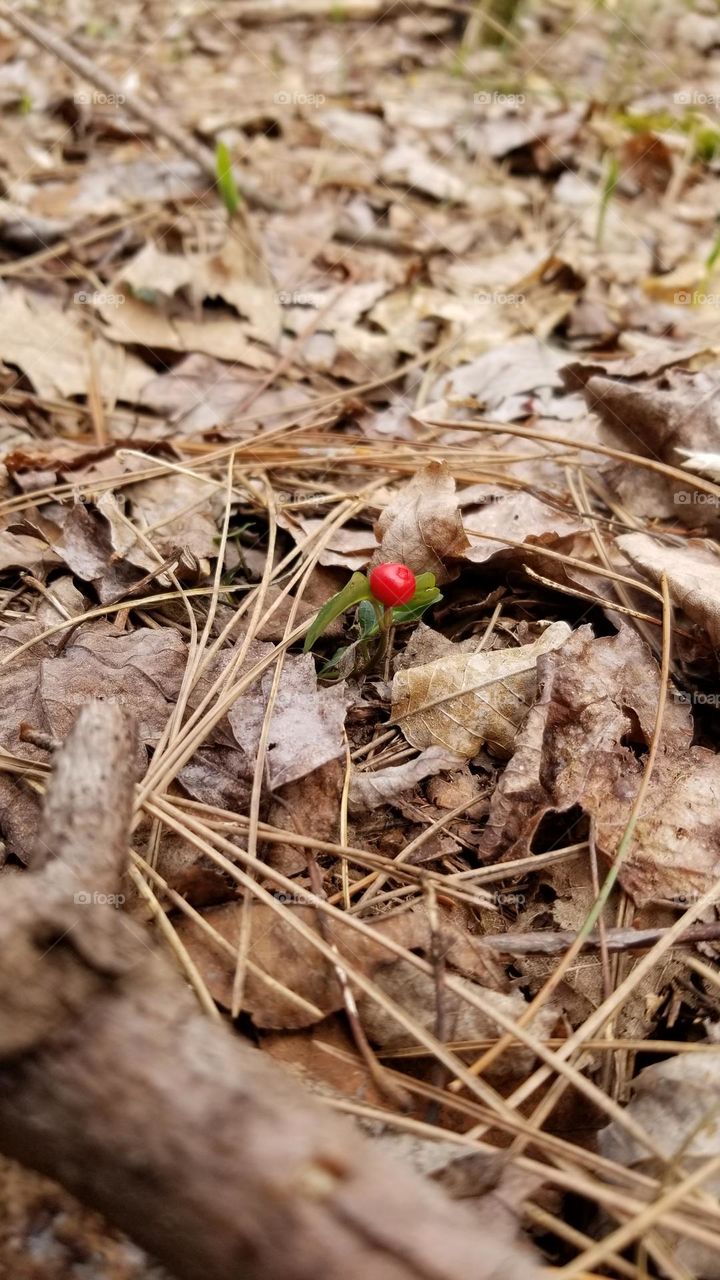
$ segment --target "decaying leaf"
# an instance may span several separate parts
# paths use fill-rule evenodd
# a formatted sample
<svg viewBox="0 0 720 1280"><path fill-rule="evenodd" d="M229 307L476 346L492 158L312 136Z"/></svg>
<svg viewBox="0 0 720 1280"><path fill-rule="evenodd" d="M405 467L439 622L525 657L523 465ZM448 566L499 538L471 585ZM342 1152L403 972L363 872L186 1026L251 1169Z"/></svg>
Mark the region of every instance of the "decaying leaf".
<svg viewBox="0 0 720 1280"><path fill-rule="evenodd" d="M445 463L431 462L410 481L388 504L379 519L376 531L381 544L370 562L371 567L382 562L395 561L407 565L416 575L428 571L433 573L438 584L446 582L450 576L444 560L460 557L468 546L455 494L455 483Z"/></svg>
<svg viewBox="0 0 720 1280"><path fill-rule="evenodd" d="M687 1176L720 1155L720 1046L716 1053L674 1056L645 1068L633 1081L633 1095L627 1109L629 1114L680 1173ZM601 1152L606 1157L624 1166L641 1170L662 1178L668 1166L649 1156L646 1149L615 1120L600 1135ZM698 1280L720 1280L720 1261L717 1251L695 1241L679 1238L673 1233L673 1258ZM716 1171L702 1182L703 1191L714 1197L720 1192L720 1174Z"/></svg>
<svg viewBox="0 0 720 1280"><path fill-rule="evenodd" d="M516 748L493 797L488 825L480 843L485 854L519 856L530 849L541 820L552 812L560 816L579 805L590 817L598 851L611 860L617 853L643 773L644 753L652 737L655 705L660 694L658 667L644 643L630 630L619 636L594 638L589 628L581 628L562 650L543 659L540 668L541 695L517 739ZM692 747L692 722L687 704L667 697L661 748L652 773L648 795L635 827L632 843L619 874L622 885L640 904L653 901L685 904L709 889L720 871L718 807L720 803L720 757L703 747Z"/></svg>
<svg viewBox="0 0 720 1280"><path fill-rule="evenodd" d="M120 633L103 621L81 625L60 654L46 644L36 646L0 668L0 741L5 748L26 756L31 749L20 743L20 728L24 722L62 742L83 706L95 699L117 702L135 720L138 730L138 776L142 776L147 764L146 747L154 744L161 735L178 694L186 659L185 647L178 633L171 627L158 630L141 627L132 632ZM33 622L5 629L0 639L0 652L7 659L17 645L38 632Z"/></svg>
<svg viewBox="0 0 720 1280"><path fill-rule="evenodd" d="M273 708L268 742L267 765L269 787L273 790L303 777L339 756L344 750L343 729L346 709L352 699L347 693L345 683L339 682L327 688L318 688L314 663L311 653L286 658ZM262 682L235 702L227 715L236 738L249 760L256 754L273 677L272 670L262 677Z"/></svg>
<svg viewBox="0 0 720 1280"><path fill-rule="evenodd" d="M508 548L502 535L515 542L554 547L565 539L571 538L583 528L580 519L550 506L533 495L522 492L503 495L489 491L487 504L479 507L463 505L464 527L470 543L464 558L473 563L485 563L502 555L507 560L517 561L522 554L517 548Z"/></svg>
<svg viewBox="0 0 720 1280"><path fill-rule="evenodd" d="M444 991L443 1008L446 1039L456 1041L481 1041L497 1035L497 1026L492 1017L494 1007L503 1017L518 1018L526 1008L526 1003L520 993L482 988L482 995L488 1010L481 1010L465 1001L456 992ZM437 1014L437 991L433 978L419 971L406 961L399 959L394 964L383 967L376 975L375 980L385 993L404 1009L426 1031L434 1031ZM398 1049L414 1044L414 1038L382 1007L368 996L360 995L358 1005L364 1026L373 1042L385 1049ZM534 1054L520 1046L497 1063L491 1073L495 1078L525 1073L532 1067ZM548 1035L557 1017L555 1007L545 1006L535 1017L531 1025L534 1033L541 1037ZM471 992L479 989L477 984L462 977L461 984Z"/></svg>
<svg viewBox="0 0 720 1280"><path fill-rule="evenodd" d="M354 771L351 782L349 796L350 808L357 811L372 810L392 801L409 790L425 778L445 769L453 769L463 762L463 758L439 746L430 746L417 757L400 765L367 772Z"/></svg>
<svg viewBox="0 0 720 1280"><path fill-rule="evenodd" d="M473 361L459 366L437 383L433 393L436 398L443 396L448 408L476 406L495 421L508 422L536 411L545 392L550 400L553 390L563 386L559 370L565 361L562 353L533 336L525 335L508 343L494 347ZM504 293L512 299L513 290L509 287Z"/></svg>
<svg viewBox="0 0 720 1280"><path fill-rule="evenodd" d="M195 319L189 311L188 316L170 317L160 307L127 294L120 294L123 300L122 305L101 303L99 309L105 321L105 335L114 342L127 346L140 345L151 349L204 354L255 369L270 370L275 358L247 336L242 322L236 316L222 315L217 319L211 310L203 319ZM137 387L137 399L141 398L142 387L150 380L146 368L142 381Z"/></svg>
<svg viewBox="0 0 720 1280"><path fill-rule="evenodd" d="M257 901L252 905L249 956L252 963L246 982L245 1006L257 1027L291 1029L309 1026L343 1007L342 991L333 965L290 925L283 913ZM178 932L199 966L210 991L220 1004L230 1008L235 964L230 956L218 948L191 920L178 921ZM382 934L386 929L398 939L411 937L416 943L426 935L422 919L414 921L404 917L378 926L376 939L354 934L347 953L349 961L364 974L371 974L382 964L392 963L394 955L382 946ZM233 903L206 911L205 918L237 951L240 936L241 904ZM299 897L287 908L314 932L318 932L316 912ZM333 921L327 927L342 957L349 943L346 930ZM279 899L284 902L288 895L279 892Z"/></svg>
<svg viewBox="0 0 720 1280"><path fill-rule="evenodd" d="M512 749L517 730L527 715L534 699L537 685L537 661L541 655L564 644L571 632L568 624L557 622L550 625L534 643L516 648L441 657L426 665L398 671L393 679L392 712L408 741L419 749L439 745L461 757L472 758L485 743L501 753L508 754Z"/></svg>
<svg viewBox="0 0 720 1280"><path fill-rule="evenodd" d="M623 534L617 539L618 545L637 569L649 576L653 582L659 583L662 575L666 575L671 596L687 615L705 628L714 646L720 646L720 560L707 543L695 539L685 540L682 545L663 546L646 533Z"/></svg>
<svg viewBox="0 0 720 1280"><path fill-rule="evenodd" d="M123 265L115 283L128 285L136 296L159 294L169 300L181 290L186 292L190 301L202 301L219 297L232 306L245 320L247 334L274 347L280 335L280 310L276 293L252 278L253 261L240 239L220 223L208 228L211 236L220 241L215 248L204 252L173 254L165 252L149 241L135 257Z"/></svg>
<svg viewBox="0 0 720 1280"><path fill-rule="evenodd" d="M207 355L196 353L184 357L174 368L148 380L140 394L141 402L170 421L154 428L162 434L194 433L207 430L219 424L239 435L254 434L255 425L246 420L235 426L232 421L239 414L242 404L253 397L252 417L261 420L270 419L290 408L301 409L309 397L301 386L273 388L258 394L259 375L245 367L238 368Z"/></svg>
<svg viewBox="0 0 720 1280"><path fill-rule="evenodd" d="M340 838L340 808L346 769L344 759L334 759L294 782L288 783L271 794L268 822L282 832L291 835L326 841ZM268 841L263 845L263 858L270 866L291 877L300 871L306 871L310 847L282 840Z"/></svg>

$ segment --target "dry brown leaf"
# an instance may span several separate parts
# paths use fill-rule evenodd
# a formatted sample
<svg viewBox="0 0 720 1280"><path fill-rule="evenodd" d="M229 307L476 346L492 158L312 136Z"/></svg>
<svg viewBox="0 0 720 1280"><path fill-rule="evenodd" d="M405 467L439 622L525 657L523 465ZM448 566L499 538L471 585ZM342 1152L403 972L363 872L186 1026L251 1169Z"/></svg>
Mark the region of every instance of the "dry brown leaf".
<svg viewBox="0 0 720 1280"><path fill-rule="evenodd" d="M364 569L376 548L376 540L371 528L347 524L330 533L318 558L318 563L325 567L343 567L354 571ZM321 517L307 516L291 510L287 510L279 514L278 521L280 526L287 529L298 542L315 535L325 526L325 520Z"/></svg>
<svg viewBox="0 0 720 1280"><path fill-rule="evenodd" d="M440 746L430 746L414 759L394 767L389 767L367 772L353 771L349 794L349 804L351 809L357 812L375 809L394 800L415 786L418 782L443 770L456 768L462 762L462 758Z"/></svg>
<svg viewBox="0 0 720 1280"><path fill-rule="evenodd" d="M463 507L464 527L471 544L463 558L473 563L485 563L503 554L506 559L516 561L524 555L518 548L507 548L503 535L514 541L555 548L557 544L581 531L583 527L582 519L550 506L531 494L519 492L506 495L492 494L488 487L489 501L482 507ZM494 542L489 537L473 538L473 532L498 537Z"/></svg>
<svg viewBox="0 0 720 1280"><path fill-rule="evenodd" d="M120 633L105 621L81 625L59 655L47 643L39 644L0 669L0 741L5 748L30 758L36 758L35 749L21 742L19 734L22 722L63 741L83 705L96 699L116 702L137 722L139 741L137 763L139 777L147 766L146 746L154 745L165 726L179 691L186 660L185 644L174 629L139 628L132 632ZM4 629L0 639L0 650L5 658L18 644L38 633L37 625L31 622Z"/></svg>
<svg viewBox="0 0 720 1280"><path fill-rule="evenodd" d="M671 596L679 607L691 618L704 627L715 647L720 646L720 560L705 542L693 539L684 541L680 546L663 545L647 534L633 533L619 536L616 543L636 568L656 583L660 582L662 574L666 575Z"/></svg>
<svg viewBox="0 0 720 1280"><path fill-rule="evenodd" d="M318 688L314 662L311 653L286 657L273 708L268 740L267 763L268 785L273 790L301 778L341 755L344 750L343 732L346 708L352 700L344 681L325 688ZM253 759L257 751L268 698L273 681L273 671L268 671L253 690L237 699L228 712L228 718L237 742L249 759Z"/></svg>
<svg viewBox="0 0 720 1280"><path fill-rule="evenodd" d="M397 672L393 680L392 713L410 744L421 749L438 744L461 757L472 758L485 743L506 754L512 750L517 730L527 715L535 696L537 685L537 661L541 655L564 644L572 632L566 622L551 623L536 642L516 648L441 657L428 664Z"/></svg>
<svg viewBox="0 0 720 1280"><path fill-rule="evenodd" d="M260 1043L262 1050L297 1074L305 1086L326 1096L350 1098L354 1101L376 1106L383 1106L387 1102L358 1054L350 1032L339 1016L330 1016L322 1024L309 1030L263 1034Z"/></svg>
<svg viewBox="0 0 720 1280"><path fill-rule="evenodd" d="M133 520L141 530L148 529L148 537L161 556L167 556L179 548L188 551L198 560L206 561L217 555L217 522L214 513L222 511L222 499L211 485L193 476L171 473L127 487L124 492L130 498ZM137 562L137 552L148 554L139 538L134 553Z"/></svg>
<svg viewBox="0 0 720 1280"><path fill-rule="evenodd" d="M449 407L477 406L496 421L507 422L539 411L533 397L563 387L559 370L565 362L565 354L532 336L525 335L500 346L495 346L473 361L459 366L434 384L433 399L443 397Z"/></svg>
<svg viewBox="0 0 720 1280"><path fill-rule="evenodd" d="M103 514L78 502L71 509L65 518L60 536L53 541L53 550L75 575L95 587L101 603L114 601L131 592L133 588L147 573L147 552L142 556L143 568L123 556L136 541L124 522L120 524L124 544L118 548L113 540L113 528L107 514L111 512L110 500L106 499ZM116 559L116 550L120 551L120 557Z"/></svg>
<svg viewBox="0 0 720 1280"><path fill-rule="evenodd" d="M669 1162L677 1161L677 1168L689 1175L720 1154L720 1046L715 1054L703 1055L678 1055L645 1068L633 1081L633 1095L627 1109L630 1116L654 1142ZM663 1177L668 1167L649 1157L647 1151L615 1120L599 1135L602 1155L619 1164ZM717 1251L694 1241L673 1237L673 1256L680 1265L699 1280L720 1280L720 1260ZM713 1197L720 1193L720 1176L717 1172L702 1182L703 1190Z"/></svg>
<svg viewBox="0 0 720 1280"><path fill-rule="evenodd" d="M251 795L252 769L245 752L222 745L205 745L198 749L188 763L183 766L178 775L178 780L191 798L201 802L234 812L245 811Z"/></svg>
<svg viewBox="0 0 720 1280"><path fill-rule="evenodd" d="M561 651L543 658L540 670L541 695L517 739L516 750L493 796L488 824L480 844L483 856L520 856L529 850L542 818L551 813L561 815L579 805L590 817L598 851L610 860L616 855L644 770L644 752L651 740L657 700L660 696L658 666L641 640L629 629L619 636L594 639L589 628L581 628ZM687 903L706 891L720 872L717 808L720 802L720 757L702 747L692 747L692 722L687 705L667 697L660 751L652 773L648 795L635 827L632 844L619 873L620 882L639 904L650 902Z"/></svg>
<svg viewBox="0 0 720 1280"><path fill-rule="evenodd" d="M442 998L446 1040L484 1040L498 1035L498 1024L493 1020L492 1009L496 1008L502 1017L518 1019L528 1006L520 992L509 993L480 986L464 978L459 978L461 985L471 993L475 990L490 1007L487 1013L470 1004L455 992L445 991ZM421 972L405 960L399 959L394 964L384 966L375 976L376 984L426 1031L434 1032L437 1018L437 988L434 978ZM373 1043L384 1049L397 1049L414 1045L416 1039L375 1001L361 993L358 997L358 1007L364 1027ZM527 1073L532 1067L534 1055L524 1047L517 1047L500 1059L488 1073L495 1078L505 1078ZM542 1038L549 1035L558 1015L552 1005L546 1005L535 1017L530 1025L534 1034Z"/></svg>
<svg viewBox="0 0 720 1280"><path fill-rule="evenodd" d="M343 997L334 966L289 924L283 913L256 901L252 906L249 956L255 967L247 975L244 1004L256 1026L277 1029L295 1029L309 1026L343 1007ZM366 938L335 921L328 922L329 936L354 967L370 975L381 965L393 963L394 955L382 946L382 935L386 930L399 941L417 943L426 936L426 925L421 917L403 916L377 926L377 938ZM212 995L222 1005L230 1007L235 966L232 958L222 951L189 919L177 921L178 932L200 969ZM207 910L204 918L238 951L242 907L238 902ZM314 932L318 931L316 911L298 901L287 908ZM280 892L279 897L285 902L287 895Z"/></svg>
<svg viewBox="0 0 720 1280"><path fill-rule="evenodd" d="M276 358L248 338L242 322L236 317L218 317L211 311L202 319L179 316L170 317L159 307L135 298L130 294L118 294L123 303L102 303L97 307L105 321L105 335L114 342L130 346L140 345L153 350L166 350L187 353L199 352L254 369L271 370L276 362ZM145 367L143 378L132 398L141 400L143 387L149 382L148 371Z"/></svg>
<svg viewBox="0 0 720 1280"><path fill-rule="evenodd" d="M255 434L257 421L269 419L291 408L299 410L307 403L309 396L302 386L274 387L256 395L260 378L255 374L200 353L186 356L173 368L149 380L139 395L140 402L171 421L162 427L162 434L188 434L206 431L216 426L231 424L244 402L253 396L252 419L231 429L238 434Z"/></svg>
<svg viewBox="0 0 720 1280"><path fill-rule="evenodd" d="M164 252L153 242L147 242L137 255L124 264L116 280L117 285L128 284L135 295L158 293L171 300L180 290L186 291L190 301L196 304L206 299L220 297L234 308L245 321L244 327L248 335L273 347L277 345L281 327L281 314L277 293L248 277L248 253L236 236L227 232L225 223L221 227L216 224L208 230L221 240L216 249L206 252L187 252L176 254Z"/></svg>
<svg viewBox="0 0 720 1280"><path fill-rule="evenodd" d="M162 835L157 854L156 869L170 887L194 906L200 908L218 904L235 897L235 882L214 861L178 834L165 830Z"/></svg>
<svg viewBox="0 0 720 1280"><path fill-rule="evenodd" d="M33 536L4 531L0 535L0 571L12 568L36 569L43 566L49 567L57 562L57 557L44 541Z"/></svg>
<svg viewBox="0 0 720 1280"><path fill-rule="evenodd" d="M459 558L469 546L463 530L455 492L455 483L446 464L432 461L390 500L379 519L376 531L381 544L370 562L371 566L384 562L403 562L417 574L432 571L438 583L446 582L450 576L444 562L446 558Z"/></svg>
<svg viewBox="0 0 720 1280"><path fill-rule="evenodd" d="M601 440L608 444L679 466L682 450L699 451L720 449L720 418L717 392L720 382L717 372L711 369L692 373L682 368L662 367L671 362L671 355L652 352L620 362L620 368L610 365L608 371L597 365L570 364L563 371L564 382L571 390L582 389L587 405L599 416L602 426ZM701 525L717 522L717 500L695 501L696 492L690 484L662 477L660 486L656 480L646 496L626 486L622 493L631 503L630 509L655 518L654 492L659 486L672 504L670 511L686 524ZM661 364L662 372L653 378L639 377L650 361ZM676 351L677 360L687 359L693 348L687 347Z"/></svg>
<svg viewBox="0 0 720 1280"><path fill-rule="evenodd" d="M37 697L46 728L57 739L64 740L81 707L94 699L117 702L136 722L140 744L154 745L162 732L177 698L186 660L186 648L179 634L171 627L159 629L141 628L121 634L105 623L94 623L80 627L60 656L43 660L40 667ZM7 669L6 680L12 680L12 666Z"/></svg>
<svg viewBox="0 0 720 1280"><path fill-rule="evenodd" d="M123 400L135 403L151 372L148 366L134 355L121 350L84 327L77 310L63 311L47 296L18 289L5 289L0 310L0 344L4 361L20 368L27 376L38 393L47 397L87 395L94 372L101 381L104 397L109 401ZM81 304L87 295L81 290L78 295ZM109 304L109 308L118 311L117 303Z"/></svg>
<svg viewBox="0 0 720 1280"><path fill-rule="evenodd" d="M340 837L340 807L345 775L345 760L334 759L297 781L280 788L272 794L268 822L281 831L321 840L334 840ZM268 841L263 848L263 856L268 865L290 876L307 869L308 854L305 847L283 842Z"/></svg>

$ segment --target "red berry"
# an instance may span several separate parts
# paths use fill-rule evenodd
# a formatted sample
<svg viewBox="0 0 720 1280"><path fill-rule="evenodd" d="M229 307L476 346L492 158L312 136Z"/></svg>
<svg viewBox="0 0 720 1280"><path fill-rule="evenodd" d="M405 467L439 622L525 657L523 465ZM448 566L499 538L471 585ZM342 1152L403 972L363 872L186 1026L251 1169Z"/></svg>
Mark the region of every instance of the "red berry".
<svg viewBox="0 0 720 1280"><path fill-rule="evenodd" d="M369 575L370 589L375 598L387 607L403 605L410 601L415 592L416 582L414 573L406 566L400 563L384 563L373 568Z"/></svg>

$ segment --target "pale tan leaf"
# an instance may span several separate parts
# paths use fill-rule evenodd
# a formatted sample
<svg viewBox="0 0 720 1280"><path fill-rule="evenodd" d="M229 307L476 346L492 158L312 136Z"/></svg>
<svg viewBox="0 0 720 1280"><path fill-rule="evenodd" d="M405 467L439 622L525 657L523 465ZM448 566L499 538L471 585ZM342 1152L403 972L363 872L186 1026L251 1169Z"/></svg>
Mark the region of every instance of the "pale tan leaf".
<svg viewBox="0 0 720 1280"><path fill-rule="evenodd" d="M349 795L350 808L356 811L372 810L392 801L409 790L425 778L445 769L453 769L463 762L462 758L440 746L431 746L414 759L394 767L388 767L371 772L353 772Z"/></svg>
<svg viewBox="0 0 720 1280"><path fill-rule="evenodd" d="M47 397L87 395L94 371L100 379L106 401L125 400L134 403L151 373L150 368L134 355L123 351L83 326L78 309L64 311L46 296L16 289L3 290L0 311L0 343L3 361L21 368L39 394ZM76 296L80 304L93 296L79 291ZM110 312L119 312L118 303L110 301L107 305Z"/></svg>
<svg viewBox="0 0 720 1280"><path fill-rule="evenodd" d="M209 252L174 254L164 252L151 241L123 267L117 278L118 286L125 282L135 293L156 291L171 299L182 288L198 301L221 297L243 317L247 334L272 346L276 345L280 335L281 315L277 294L249 277L249 256L235 235L229 234L217 248Z"/></svg>
<svg viewBox="0 0 720 1280"><path fill-rule="evenodd" d="M550 812L563 813L578 805L589 815L598 851L611 861L616 856L640 785L645 763L631 747L647 748L652 738L657 701L661 695L658 666L646 645L628 628L618 636L594 638L589 628L579 629L563 650L542 660L542 693L517 739L515 752L493 796L489 821L480 843L484 856L521 856L529 850L541 819ZM720 873L718 849L718 813L720 809L720 756L704 748L692 745L692 721L687 704L667 694L660 751L652 771L648 795L635 824L632 843L619 870L620 882L640 906L653 901L685 905L707 891Z"/></svg>
<svg viewBox="0 0 720 1280"><path fill-rule="evenodd" d="M503 535L515 542L526 542L531 545L551 546L578 533L583 527L579 518L550 506L531 494L520 492L503 496L489 495L489 500L483 507L464 509L465 530L471 545L464 557L473 563L484 563L503 553L509 559L516 560L523 554L518 548L506 546ZM484 537L473 537L482 533Z"/></svg>
<svg viewBox="0 0 720 1280"><path fill-rule="evenodd" d="M307 775L340 755L344 749L343 729L346 710L353 697L347 693L345 682L339 682L327 688L318 688L314 662L311 653L288 657L284 663L273 707L268 739L267 766L269 785L273 790ZM235 738L250 759L256 754L273 678L271 670L246 694L237 699L230 709L228 716Z"/></svg>
<svg viewBox="0 0 720 1280"><path fill-rule="evenodd" d="M517 648L442 657L426 665L397 672L393 680L392 711L407 740L419 749L438 744L465 758L472 758L485 743L506 754L512 750L517 730L524 720L534 700L537 686L537 660L541 655L561 646L572 632L565 622L554 622L534 643Z"/></svg>
<svg viewBox="0 0 720 1280"><path fill-rule="evenodd" d="M123 304L101 304L98 308L106 323L105 334L116 343L133 346L137 344L153 349L163 349L186 353L199 352L224 360L268 371L274 367L276 357L248 338L242 322L236 317L222 316L218 319L212 311L202 319L191 318L191 312L185 317L169 317L161 308L122 293ZM147 368L138 390L137 399L142 387L149 381Z"/></svg>

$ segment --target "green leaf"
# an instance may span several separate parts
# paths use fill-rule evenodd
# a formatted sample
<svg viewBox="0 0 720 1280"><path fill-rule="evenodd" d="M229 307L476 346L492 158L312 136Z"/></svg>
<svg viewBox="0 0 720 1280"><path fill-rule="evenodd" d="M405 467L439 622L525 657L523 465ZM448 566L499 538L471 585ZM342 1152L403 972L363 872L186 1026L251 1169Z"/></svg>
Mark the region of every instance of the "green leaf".
<svg viewBox="0 0 720 1280"><path fill-rule="evenodd" d="M304 650L307 652L335 618L352 606L370 598L370 589L367 577L356 571L343 589L329 600L318 612L305 637Z"/></svg>
<svg viewBox="0 0 720 1280"><path fill-rule="evenodd" d="M436 588L436 584L435 575L431 572L426 572L417 576L415 586L415 591L412 598L407 604L412 605L414 601L428 591Z"/></svg>
<svg viewBox="0 0 720 1280"><path fill-rule="evenodd" d="M241 197L235 180L229 151L225 143L218 141L216 148L216 164L217 184L224 203L231 217L237 212L241 202Z"/></svg>
<svg viewBox="0 0 720 1280"><path fill-rule="evenodd" d="M360 602L358 609L358 621L360 633L359 639L362 641L377 633L378 629L377 617L375 609L369 600L364 600Z"/></svg>
<svg viewBox="0 0 720 1280"><path fill-rule="evenodd" d="M710 251L705 261L705 271L711 273L720 258L720 231L716 236Z"/></svg>
<svg viewBox="0 0 720 1280"><path fill-rule="evenodd" d="M406 624L418 620L429 607L443 599L442 593L434 586L424 591L415 593L415 596L406 605L395 607L393 611L393 625Z"/></svg>
<svg viewBox="0 0 720 1280"><path fill-rule="evenodd" d="M353 644L348 646L341 646L324 664L318 672L318 679L332 679L336 680L341 678L341 673L338 669L343 661L355 648L357 644Z"/></svg>

